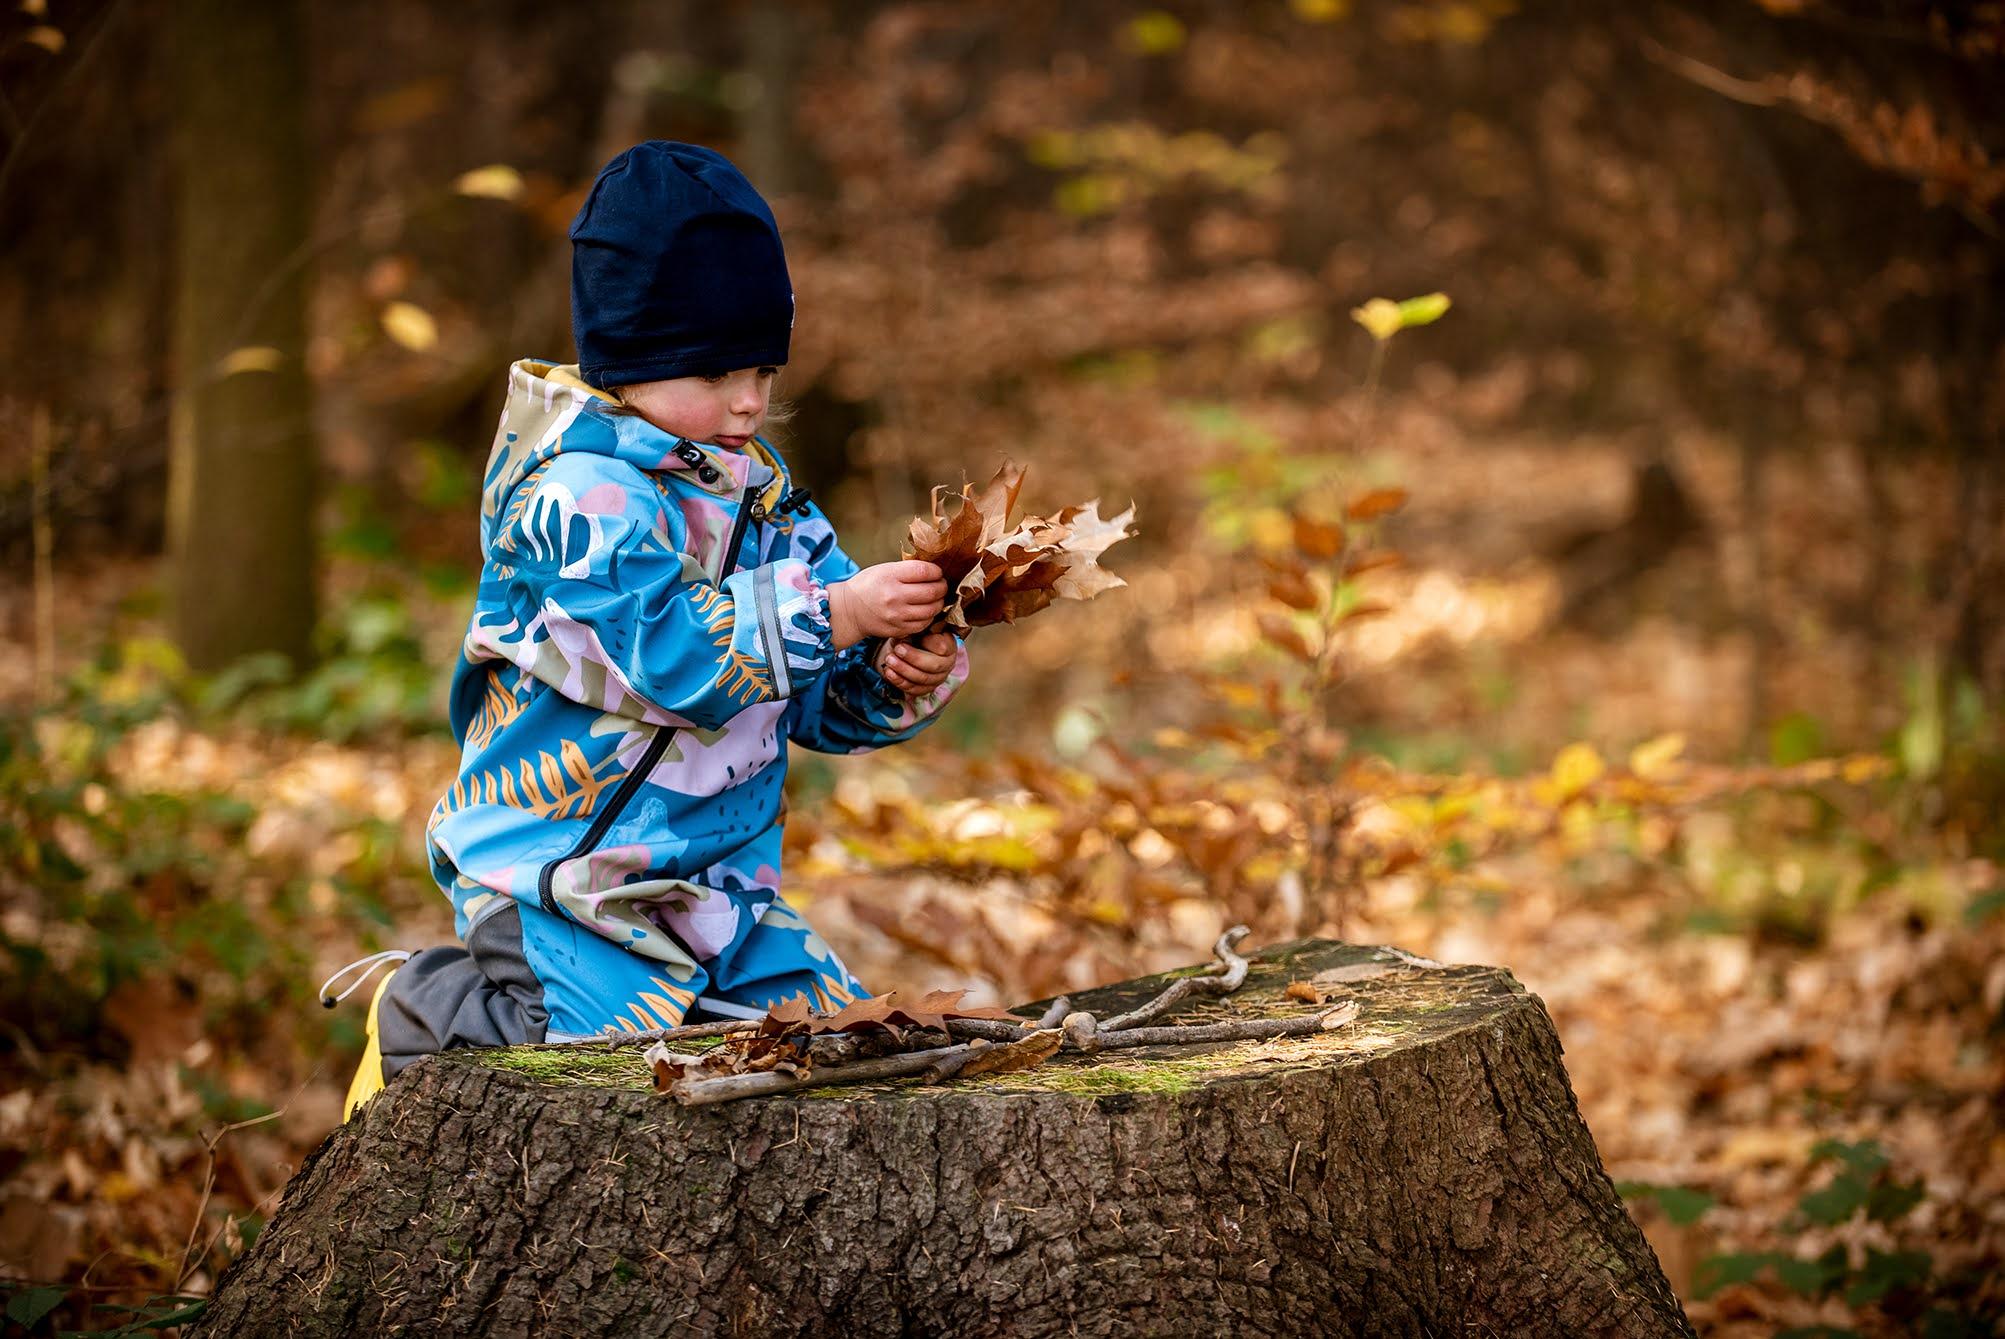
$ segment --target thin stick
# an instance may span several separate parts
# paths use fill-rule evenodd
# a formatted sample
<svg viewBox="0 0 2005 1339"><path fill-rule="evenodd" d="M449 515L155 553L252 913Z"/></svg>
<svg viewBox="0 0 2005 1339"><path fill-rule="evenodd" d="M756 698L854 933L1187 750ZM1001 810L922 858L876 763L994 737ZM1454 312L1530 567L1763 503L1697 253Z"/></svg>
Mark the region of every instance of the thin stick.
<svg viewBox="0 0 2005 1339"><path fill-rule="evenodd" d="M1100 1022L1097 1029L1102 1033L1126 1030L1154 1020L1193 994L1224 995L1236 990L1245 980L1249 962L1234 951L1235 946L1250 932L1246 925L1236 925L1225 931L1214 946L1214 953L1220 962L1212 974L1178 979L1154 999L1131 1011Z"/></svg>
<svg viewBox="0 0 2005 1339"><path fill-rule="evenodd" d="M965 1048L957 1048L954 1054L936 1058L921 1074L923 1081L933 1083L944 1081L954 1077L978 1054L991 1048L985 1043L977 1041Z"/></svg>
<svg viewBox="0 0 2005 1339"><path fill-rule="evenodd" d="M1069 997L1062 995L1054 1000L1037 1022L1036 1028L1045 1029L1058 1026L1072 1009Z"/></svg>
<svg viewBox="0 0 2005 1339"><path fill-rule="evenodd" d="M1021 1024L1007 1022L1000 1020L947 1018L946 1029L950 1035L960 1038L1005 1042L1020 1040L1045 1024L1034 1025L1027 1021Z"/></svg>
<svg viewBox="0 0 2005 1339"><path fill-rule="evenodd" d="M1309 1034L1336 1029L1356 1020L1359 1005L1351 1001L1319 1013L1283 1019L1258 1019L1234 1020L1210 1024L1126 1029L1109 1034L1104 1026L1096 1039L1100 1049L1118 1049L1156 1045L1179 1045L1227 1041L1252 1040Z"/></svg>
<svg viewBox="0 0 2005 1339"><path fill-rule="evenodd" d="M858 1083L922 1073L975 1049L975 1042L946 1047L917 1051L813 1071L802 1078L774 1071L678 1081L668 1090L677 1102L692 1107L811 1087Z"/></svg>
<svg viewBox="0 0 2005 1339"><path fill-rule="evenodd" d="M541 1043L524 1043L511 1048L525 1050L569 1049L600 1047L609 1050L664 1041L732 1035L741 1032L757 1031L759 1024L756 1020L730 1020L722 1022L702 1023L633 1033L617 1032L600 1036Z"/></svg>
<svg viewBox="0 0 2005 1339"><path fill-rule="evenodd" d="M178 1294L190 1275L206 1256L190 1260L212 1195L216 1177L216 1152L223 1138L235 1131L278 1119L285 1115L291 1104L290 1098L286 1105L276 1110L257 1117L225 1125L205 1141L207 1168L202 1192L195 1217L177 1269L173 1292Z"/></svg>

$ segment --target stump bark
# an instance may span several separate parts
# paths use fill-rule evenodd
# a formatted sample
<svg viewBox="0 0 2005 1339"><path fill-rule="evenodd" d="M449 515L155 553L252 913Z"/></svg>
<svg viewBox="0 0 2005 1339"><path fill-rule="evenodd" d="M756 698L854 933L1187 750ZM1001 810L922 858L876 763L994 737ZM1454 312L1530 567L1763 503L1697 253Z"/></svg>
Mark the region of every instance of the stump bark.
<svg viewBox="0 0 2005 1339"><path fill-rule="evenodd" d="M302 1165L271 1224L221 1280L200 1334L651 1335L1686 1335L1692 1332L1649 1246L1620 1203L1579 1114L1546 1009L1505 971L1484 967L1417 968L1385 950L1311 939L1260 952L1240 993L1179 1010L1168 1022L1305 1012L1283 992L1288 982L1338 970L1362 1014L1344 1030L1299 1038L1056 1058L1030 1071L941 1084L838 1087L687 1110L655 1094L639 1051L461 1051L416 1063ZM1076 995L1075 1006L1105 1016L1149 999L1174 973Z"/></svg>

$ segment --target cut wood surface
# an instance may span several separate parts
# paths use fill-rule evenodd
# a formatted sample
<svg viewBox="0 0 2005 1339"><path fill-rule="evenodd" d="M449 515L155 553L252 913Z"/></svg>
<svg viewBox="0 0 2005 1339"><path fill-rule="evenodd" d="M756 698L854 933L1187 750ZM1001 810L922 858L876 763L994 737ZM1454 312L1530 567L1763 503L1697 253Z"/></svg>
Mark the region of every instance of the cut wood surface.
<svg viewBox="0 0 2005 1339"><path fill-rule="evenodd" d="M1545 1007L1499 968L1426 966L1392 950L1310 939L1254 953L1244 987L1227 997L1195 999L1156 1021L1161 1026L1313 1012L1318 1006L1283 994L1295 980L1358 1006L1358 1020L1336 1031L1262 1040L1059 1055L1032 1070L929 1084L905 1081L806 1090L713 1106L683 1107L657 1094L639 1049L458 1051L416 1063L307 1159L266 1230L220 1281L202 1335L487 1335L874 1334L1675 1335L1691 1331L1648 1245L1621 1205L1579 1114ZM1072 1007L1109 1018L1153 998L1177 973L1075 994Z"/></svg>

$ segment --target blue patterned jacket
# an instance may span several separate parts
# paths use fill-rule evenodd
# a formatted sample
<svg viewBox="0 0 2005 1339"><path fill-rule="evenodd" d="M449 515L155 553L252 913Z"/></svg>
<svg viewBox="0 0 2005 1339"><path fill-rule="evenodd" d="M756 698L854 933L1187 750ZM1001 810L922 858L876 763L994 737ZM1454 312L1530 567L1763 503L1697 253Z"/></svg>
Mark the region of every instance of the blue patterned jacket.
<svg viewBox="0 0 2005 1339"><path fill-rule="evenodd" d="M790 742L825 752L857 752L908 739L929 725L968 674L964 645L945 684L910 700L869 665L870 643L833 649L826 588L857 571L820 509L796 497L783 460L761 440L746 454L682 440L622 411L566 368L525 360L511 368L508 397L485 474L481 527L485 565L451 689L450 722L462 748L459 776L429 818L432 870L454 903L460 933L508 899L576 922L663 966L656 976L686 1009L702 979L695 966L740 942L780 889L782 790ZM589 1030L588 1021L551 1017L552 1031Z"/></svg>

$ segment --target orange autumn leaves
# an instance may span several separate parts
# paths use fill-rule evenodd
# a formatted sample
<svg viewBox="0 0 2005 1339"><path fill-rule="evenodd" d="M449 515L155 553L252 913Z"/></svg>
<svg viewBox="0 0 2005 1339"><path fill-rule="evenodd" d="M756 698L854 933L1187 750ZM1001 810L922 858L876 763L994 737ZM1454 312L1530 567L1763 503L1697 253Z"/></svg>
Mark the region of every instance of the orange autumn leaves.
<svg viewBox="0 0 2005 1339"><path fill-rule="evenodd" d="M1404 488L1375 488L1351 498L1343 507L1340 520L1302 512L1291 517L1293 553L1261 559L1268 575L1267 594L1293 614L1269 609L1256 615L1261 635L1268 642L1306 664L1322 667L1333 648L1338 627L1353 620L1388 613L1390 605L1358 597L1353 582L1368 572L1400 564L1400 555L1388 549L1355 549L1351 527L1367 525L1401 509L1409 498ZM1307 614L1320 634L1313 645L1296 615Z"/></svg>
<svg viewBox="0 0 2005 1339"><path fill-rule="evenodd" d="M1130 535L1133 506L1114 517L1101 517L1098 498L1047 517L1027 516L1012 528L1009 519L1022 485L1024 468L1007 461L979 492L967 483L956 494L962 503L950 518L942 510L948 490L936 485L931 497L931 516L912 520L902 555L938 564L949 586L949 598L936 626L964 633L978 626L1012 622L1047 607L1054 599L1086 599L1127 583L1097 564L1105 549Z"/></svg>

